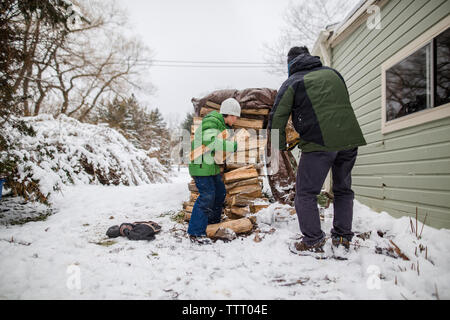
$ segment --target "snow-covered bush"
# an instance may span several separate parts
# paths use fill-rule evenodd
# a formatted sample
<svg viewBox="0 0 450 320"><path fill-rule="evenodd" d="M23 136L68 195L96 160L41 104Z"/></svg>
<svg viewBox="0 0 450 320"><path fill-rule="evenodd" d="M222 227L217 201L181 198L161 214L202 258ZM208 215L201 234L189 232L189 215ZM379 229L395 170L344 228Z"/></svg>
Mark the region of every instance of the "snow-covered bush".
<svg viewBox="0 0 450 320"><path fill-rule="evenodd" d="M166 182L167 168L161 165L157 159L149 157L144 150L137 149L120 134L111 128L82 123L72 118L62 115L55 119L50 115L40 115L36 117L20 118L24 123L31 126L36 134L26 135L13 126L5 125L2 134L6 139L7 146L0 149L0 168L13 168L12 173L8 176L6 185L15 194L31 200L37 200L46 203L51 193L60 190L63 185L72 184L134 185L162 182Z"/></svg>

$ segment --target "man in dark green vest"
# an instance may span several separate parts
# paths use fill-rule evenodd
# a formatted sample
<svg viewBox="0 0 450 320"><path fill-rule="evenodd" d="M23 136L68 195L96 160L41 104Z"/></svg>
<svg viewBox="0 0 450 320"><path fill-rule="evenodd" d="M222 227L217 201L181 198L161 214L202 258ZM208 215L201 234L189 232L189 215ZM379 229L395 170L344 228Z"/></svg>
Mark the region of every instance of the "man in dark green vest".
<svg viewBox="0 0 450 320"><path fill-rule="evenodd" d="M197 157L194 161L189 164L189 173L193 178L200 194L194 205L188 229L191 241L200 244L207 244L212 242L206 236L206 228L208 224L214 224L220 222L226 195L226 190L220 174L220 168L214 158L217 153L230 152L236 152L238 143L217 137L225 130L230 129L240 116L241 108L238 102L235 99L231 98L224 101L221 105L220 112L214 111L205 116L200 127L196 130L190 151L192 151L204 144L210 151Z"/></svg>
<svg viewBox="0 0 450 320"><path fill-rule="evenodd" d="M332 243L334 247L342 246L347 249L353 236L352 227L354 194L351 188L351 172L356 160L358 147L366 143L350 102L349 94L343 77L334 69L323 66L319 58L311 55L306 47L293 47L288 54L288 69L289 77L279 90L274 106L270 114L268 127L272 130L279 129L279 150L286 150L286 138L285 129L289 118L292 114L293 125L300 136L299 148L302 152L297 172L295 205L300 227L303 237L302 241L292 243L290 249L297 254L322 253L326 238L321 226L317 203L317 196L320 192L328 172L332 169L334 201L334 213L333 228L331 232Z"/></svg>

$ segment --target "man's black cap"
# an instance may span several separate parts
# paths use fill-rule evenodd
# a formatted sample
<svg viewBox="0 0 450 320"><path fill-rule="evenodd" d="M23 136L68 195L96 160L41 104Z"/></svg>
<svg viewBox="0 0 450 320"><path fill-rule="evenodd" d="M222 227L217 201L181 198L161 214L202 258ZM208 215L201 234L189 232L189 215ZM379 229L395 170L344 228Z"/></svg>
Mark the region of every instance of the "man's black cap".
<svg viewBox="0 0 450 320"><path fill-rule="evenodd" d="M298 56L304 54L311 54L306 46L301 46L303 47L292 47L289 51L287 57L288 55L288 63L289 63Z"/></svg>

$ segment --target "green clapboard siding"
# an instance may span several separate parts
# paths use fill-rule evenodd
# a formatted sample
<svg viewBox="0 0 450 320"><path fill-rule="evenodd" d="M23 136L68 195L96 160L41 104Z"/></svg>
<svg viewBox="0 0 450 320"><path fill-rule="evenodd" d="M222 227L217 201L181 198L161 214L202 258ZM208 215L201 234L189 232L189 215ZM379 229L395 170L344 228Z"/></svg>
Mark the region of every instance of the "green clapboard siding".
<svg viewBox="0 0 450 320"><path fill-rule="evenodd" d="M377 211L385 211L396 217L406 216L414 218L418 209L420 222L428 213L427 224L440 228L450 228L450 117L386 134L381 134L381 96L382 92L381 73L381 65L427 30L450 14L450 0L390 0L381 10L382 30L370 30L364 23L345 39L332 49L332 67L338 70L345 78L350 94L353 107L368 144L360 149L358 157L353 173L353 188L357 199Z"/></svg>

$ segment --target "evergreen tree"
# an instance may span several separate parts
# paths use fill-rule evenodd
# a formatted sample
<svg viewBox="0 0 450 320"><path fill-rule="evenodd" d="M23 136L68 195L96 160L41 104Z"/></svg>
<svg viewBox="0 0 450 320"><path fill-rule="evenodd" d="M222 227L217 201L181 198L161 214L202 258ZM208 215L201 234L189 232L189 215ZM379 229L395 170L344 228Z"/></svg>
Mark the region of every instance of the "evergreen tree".
<svg viewBox="0 0 450 320"><path fill-rule="evenodd" d="M10 183L9 179L16 169L17 163L21 160L16 156L8 154L15 141L8 141L7 137L3 134L5 131L5 125L9 123L23 134L32 136L36 134L33 128L27 125L23 121L14 119L12 116L21 116L22 110L17 106L29 97L22 95L18 89L18 80L24 77L17 71L18 67L23 65L25 61L31 59L26 49L22 44L22 40L26 31L21 22L30 22L33 14L38 13L40 18L43 23L51 27L52 32L61 34L67 31L67 24L70 17L68 8L74 5L68 0L2 0L0 4L0 116L0 177L7 177L6 186Z"/></svg>
<svg viewBox="0 0 450 320"><path fill-rule="evenodd" d="M171 145L170 133L162 115L158 108L154 109L150 113L146 112L139 104L135 96L131 94L131 97L124 99L115 98L112 102L108 103L104 109L100 112L98 121L105 122L111 127L117 130L137 148L143 149L147 151L150 157L154 157L169 170L171 165L170 153Z"/></svg>
<svg viewBox="0 0 450 320"><path fill-rule="evenodd" d="M148 126L146 132L146 137L148 137L149 147L149 153L153 156L157 158L167 169L170 169L171 163L171 142L170 135L163 117L158 108L156 108L150 112L148 119Z"/></svg>
<svg viewBox="0 0 450 320"><path fill-rule="evenodd" d="M182 129L187 130L189 133L191 130L191 126L193 125L194 113L187 113L186 117L182 124Z"/></svg>

